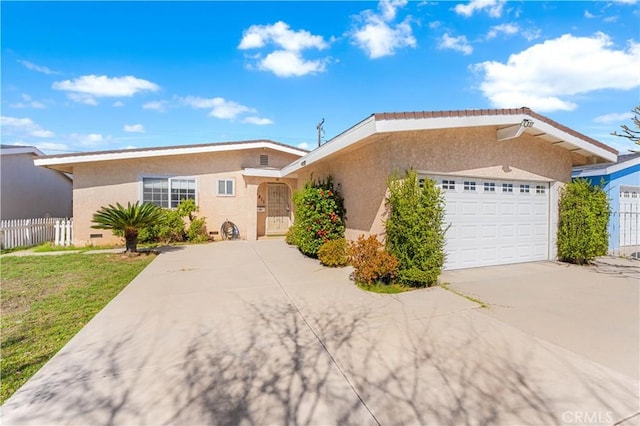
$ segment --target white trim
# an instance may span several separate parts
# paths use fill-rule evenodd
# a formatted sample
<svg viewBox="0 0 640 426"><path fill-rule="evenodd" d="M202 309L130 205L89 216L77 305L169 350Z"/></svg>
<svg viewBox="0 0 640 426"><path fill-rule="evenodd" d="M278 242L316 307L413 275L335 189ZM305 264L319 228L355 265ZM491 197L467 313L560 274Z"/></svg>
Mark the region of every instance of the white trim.
<svg viewBox="0 0 640 426"><path fill-rule="evenodd" d="M301 158L286 166L282 170L282 176L286 176L300 169L325 158L376 133L388 133L426 130L464 128L487 126L520 126L524 119L533 122L532 127L527 127L525 131L532 134L541 133L547 134L581 150L609 161L616 161L618 155L559 129L537 118L527 114L503 114L501 115L489 115L454 117L442 117L377 120L373 115Z"/></svg>
<svg viewBox="0 0 640 426"><path fill-rule="evenodd" d="M282 177L287 177L292 173L315 162L325 158L376 133L377 132L376 125L375 116L372 116L361 122L344 132L325 144L301 158L286 166L281 171Z"/></svg>
<svg viewBox="0 0 640 426"><path fill-rule="evenodd" d="M280 178L282 177L282 170L278 169L271 169L249 168L244 168L242 172L243 177L244 176L259 177Z"/></svg>
<svg viewBox="0 0 640 426"><path fill-rule="evenodd" d="M183 147L176 146L159 149L139 150L124 150L113 152L106 152L86 153L79 155L60 156L33 160L36 166L49 166L90 162L129 159L154 157L174 155L180 155L241 150L267 148L291 154L302 156L308 152L291 147L287 147L267 141L260 141L258 142L222 144L215 144L199 146Z"/></svg>
<svg viewBox="0 0 640 426"><path fill-rule="evenodd" d="M4 146L0 151L0 155L14 155L21 154L30 153L34 154L38 156L45 156L45 154L35 147L31 146L18 146L14 147L10 146Z"/></svg>
<svg viewBox="0 0 640 426"><path fill-rule="evenodd" d="M231 177L232 178L217 178L216 181L216 196L221 197L235 197L236 193L235 194L236 183L235 178ZM221 182L228 182L231 181L232 183L232 193L230 194L224 193L220 193L219 188L220 190L219 183ZM225 192L226 190L226 183L225 184Z"/></svg>
<svg viewBox="0 0 640 426"><path fill-rule="evenodd" d="M574 168L572 173L572 177L584 177L605 175L609 175L633 166L640 165L640 156L631 159L621 163L614 163L606 166L583 169L579 167Z"/></svg>
<svg viewBox="0 0 640 426"><path fill-rule="evenodd" d="M176 208L171 206L171 182L174 180L191 180L195 182L195 197L194 201L197 207L199 204L199 199L198 195L199 189L199 181L197 177L191 176L178 176L170 175L148 174L140 174L138 177L138 181L139 185L138 190L138 198L139 202L144 203L144 188L143 181L145 178L154 179L167 179L168 183L168 206L162 208L172 209Z"/></svg>

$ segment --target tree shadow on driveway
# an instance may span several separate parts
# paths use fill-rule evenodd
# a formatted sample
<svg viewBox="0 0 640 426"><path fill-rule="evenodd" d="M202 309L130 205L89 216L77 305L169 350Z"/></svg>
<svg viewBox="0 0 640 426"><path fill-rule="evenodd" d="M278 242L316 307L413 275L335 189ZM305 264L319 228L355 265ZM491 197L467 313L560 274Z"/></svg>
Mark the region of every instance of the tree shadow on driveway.
<svg viewBox="0 0 640 426"><path fill-rule="evenodd" d="M610 381L604 372L575 360L562 351L533 342L530 338L499 327L500 322L468 312L421 319L383 316L367 308L340 309L339 304L313 316L289 303L252 303L237 314L247 327L236 329L231 323L203 321L184 331L184 344L172 345L170 335L153 341L132 326L114 341L60 354L3 406L3 424L177 424L248 425L285 424L289 425L364 424L558 424L567 421L563 414L572 410L600 410L620 419L632 413L633 389L622 382Z"/></svg>

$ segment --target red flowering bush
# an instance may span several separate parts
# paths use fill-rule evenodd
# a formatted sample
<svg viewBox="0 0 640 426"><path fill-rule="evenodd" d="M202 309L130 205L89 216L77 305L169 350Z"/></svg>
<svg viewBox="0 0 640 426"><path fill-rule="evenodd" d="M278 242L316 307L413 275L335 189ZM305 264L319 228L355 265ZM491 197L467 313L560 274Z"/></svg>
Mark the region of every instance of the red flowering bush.
<svg viewBox="0 0 640 426"><path fill-rule="evenodd" d="M344 201L338 190L334 186L332 178L329 177L322 181L305 183L303 189L294 193L295 216L293 227L289 241L298 246L301 252L310 257L317 257L320 246L328 241L344 238L345 222L345 216Z"/></svg>

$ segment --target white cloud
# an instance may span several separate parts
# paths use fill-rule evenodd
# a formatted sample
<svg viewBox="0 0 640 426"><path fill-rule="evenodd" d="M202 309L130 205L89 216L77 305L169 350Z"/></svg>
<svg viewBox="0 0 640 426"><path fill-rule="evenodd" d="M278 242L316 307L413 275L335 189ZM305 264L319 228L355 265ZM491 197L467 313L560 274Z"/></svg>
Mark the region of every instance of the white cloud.
<svg viewBox="0 0 640 426"><path fill-rule="evenodd" d="M518 24L508 23L492 26L487 34L486 38L491 39L496 37L500 34L510 35L517 34L520 30Z"/></svg>
<svg viewBox="0 0 640 426"><path fill-rule="evenodd" d="M255 109L240 104L236 102L227 100L221 97L209 98L204 98L189 96L182 99L183 103L194 108L203 109L211 109L208 115L221 119L227 119L232 120L244 113L256 113Z"/></svg>
<svg viewBox="0 0 640 426"><path fill-rule="evenodd" d="M67 93L67 97L71 100L75 102L93 106L97 106L98 104L97 100L92 96L87 94L81 93Z"/></svg>
<svg viewBox="0 0 640 426"><path fill-rule="evenodd" d="M631 112L626 112L624 113L611 113L599 116L594 118L594 122L607 124L612 123L622 123L634 117L634 114Z"/></svg>
<svg viewBox="0 0 640 426"><path fill-rule="evenodd" d="M264 71L269 71L280 77L302 76L311 73L324 72L329 59L327 57L315 60L304 59L302 52L308 49L325 50L329 45L322 36L312 34L305 30L294 31L286 23L279 21L272 25L253 25L244 31L242 40L237 48L241 50L260 49L269 45L276 46L274 50L265 55L259 54L250 57L256 64L255 68Z"/></svg>
<svg viewBox="0 0 640 426"><path fill-rule="evenodd" d="M457 14L469 17L473 15L476 12L484 10L488 13L490 17L499 18L502 14L503 7L506 1L507 0L472 0L466 4L459 4L454 7L454 9Z"/></svg>
<svg viewBox="0 0 640 426"><path fill-rule="evenodd" d="M326 70L327 58L318 60L305 60L298 51L277 50L270 53L258 61L258 69L272 72L277 76L282 77L301 76L312 73L323 72Z"/></svg>
<svg viewBox="0 0 640 426"><path fill-rule="evenodd" d="M595 15L591 13L587 10L585 10L584 15L585 18L590 19L596 18L596 15Z"/></svg>
<svg viewBox="0 0 640 426"><path fill-rule="evenodd" d="M107 140L102 134L95 133L85 134L72 133L69 136L71 139L82 145L87 146L95 146L101 144Z"/></svg>
<svg viewBox="0 0 640 426"><path fill-rule="evenodd" d="M9 135L30 136L40 138L49 138L55 136L54 132L43 129L39 125L29 118L21 118L2 116L0 119L0 125L3 135Z"/></svg>
<svg viewBox="0 0 640 426"><path fill-rule="evenodd" d="M620 18L617 16L610 16L603 19L603 22L608 23L615 23Z"/></svg>
<svg viewBox="0 0 640 426"><path fill-rule="evenodd" d="M46 107L43 102L33 100L31 96L25 93L21 94L22 102L12 104L8 105L13 108L23 109L24 108L45 109Z"/></svg>
<svg viewBox="0 0 640 426"><path fill-rule="evenodd" d="M159 100L161 101L151 101L144 104L142 106L143 109L154 110L160 112L164 112L168 103L168 102L164 100Z"/></svg>
<svg viewBox="0 0 640 426"><path fill-rule="evenodd" d="M615 50L610 37L600 31L591 37L577 37L569 34L534 45L523 51L511 55L505 63L490 61L475 64L471 69L483 74L483 81L479 88L495 107L514 107L527 106L539 111L572 110L577 107L571 96L607 89L630 90L640 86L640 44L629 40L626 49Z"/></svg>
<svg viewBox="0 0 640 426"><path fill-rule="evenodd" d="M155 91L159 90L159 86L152 82L131 76L117 77L109 77L105 75L100 76L94 75L88 75L69 80L59 81L53 83L52 88L58 90L67 91L70 99L74 101L91 105L97 104L96 97L130 97L140 92L147 91Z"/></svg>
<svg viewBox="0 0 640 426"><path fill-rule="evenodd" d="M410 23L411 18L407 17L401 22L394 25L392 21L396 19L397 9L406 5L407 1L381 0L378 5L381 13L375 13L371 10L367 10L361 13L358 18L363 24L352 31L351 36L355 45L364 50L370 59L374 59L395 54L396 50L405 47L415 47L417 44Z"/></svg>
<svg viewBox="0 0 640 426"><path fill-rule="evenodd" d="M121 101L117 101L112 104L113 107L123 107L125 104Z"/></svg>
<svg viewBox="0 0 640 426"><path fill-rule="evenodd" d="M308 150L310 146L310 144L306 142L302 142L297 145L297 147L304 150Z"/></svg>
<svg viewBox="0 0 640 426"><path fill-rule="evenodd" d="M385 21L393 21L396 17L396 13L397 9L406 6L408 0L381 0L378 7L381 11L382 17Z"/></svg>
<svg viewBox="0 0 640 426"><path fill-rule="evenodd" d="M450 49L455 50L461 52L466 55L470 55L473 51L473 47L469 43L466 38L466 36L459 36L455 37L451 36L446 32L442 37L439 44L439 49Z"/></svg>
<svg viewBox="0 0 640 426"><path fill-rule="evenodd" d="M238 47L241 50L261 48L268 44L272 43L285 50L292 51L299 51L310 48L314 48L322 50L329 46L322 36L314 35L305 30L294 31L290 29L289 25L281 21L271 25L253 25L243 32L243 37Z"/></svg>
<svg viewBox="0 0 640 426"><path fill-rule="evenodd" d="M144 126L141 124L135 124L131 125L125 124L123 128L123 131L127 132L138 133L144 133L145 131Z"/></svg>
<svg viewBox="0 0 640 426"><path fill-rule="evenodd" d="M23 60L17 60L17 62L21 64L27 68L27 69L45 74L49 75L54 74L61 74L46 67L37 65L29 61Z"/></svg>
<svg viewBox="0 0 640 426"><path fill-rule="evenodd" d="M258 125L268 125L273 124L273 121L267 118L263 118L254 116L250 116L245 118L241 121L244 123Z"/></svg>

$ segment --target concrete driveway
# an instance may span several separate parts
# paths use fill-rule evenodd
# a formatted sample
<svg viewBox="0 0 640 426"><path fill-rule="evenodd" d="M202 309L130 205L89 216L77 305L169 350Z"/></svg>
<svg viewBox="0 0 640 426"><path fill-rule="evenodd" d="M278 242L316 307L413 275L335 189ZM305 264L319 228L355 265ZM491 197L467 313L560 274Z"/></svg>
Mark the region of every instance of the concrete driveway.
<svg viewBox="0 0 640 426"><path fill-rule="evenodd" d="M636 379L640 376L640 261L621 258L608 257L598 259L594 266L584 267L556 262L542 262L445 272L440 278L445 282L449 282L454 289L483 301L490 306L483 313L515 327L525 332L587 357L592 360Z"/></svg>
<svg viewBox="0 0 640 426"><path fill-rule="evenodd" d="M255 242L238 241L188 247L162 254L2 407L2 424L154 424L258 424L360 425L531 424L639 424L638 377L608 366L594 357L525 330L466 299L438 287L395 296L372 294L359 290L349 280L349 269L325 269L277 239ZM586 333L581 324L574 333Z"/></svg>

